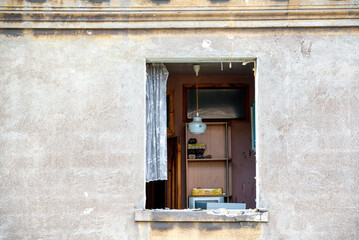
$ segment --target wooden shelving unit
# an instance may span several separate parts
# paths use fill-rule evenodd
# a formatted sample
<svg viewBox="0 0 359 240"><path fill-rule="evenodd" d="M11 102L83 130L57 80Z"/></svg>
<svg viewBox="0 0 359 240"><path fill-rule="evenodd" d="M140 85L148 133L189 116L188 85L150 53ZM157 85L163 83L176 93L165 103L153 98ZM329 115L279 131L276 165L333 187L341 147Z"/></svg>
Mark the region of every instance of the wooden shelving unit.
<svg viewBox="0 0 359 240"><path fill-rule="evenodd" d="M187 207L188 205L188 197L192 197L192 188L198 187L207 188L221 187L228 203L232 193L232 181L231 146L231 125L227 122L212 122L207 124L207 128L205 133L201 135L194 135L189 133L188 128L188 124L186 124L186 183ZM212 155L212 158L202 159L188 159L188 140L191 138L196 138L198 143L202 143L206 145L206 149L203 155Z"/></svg>

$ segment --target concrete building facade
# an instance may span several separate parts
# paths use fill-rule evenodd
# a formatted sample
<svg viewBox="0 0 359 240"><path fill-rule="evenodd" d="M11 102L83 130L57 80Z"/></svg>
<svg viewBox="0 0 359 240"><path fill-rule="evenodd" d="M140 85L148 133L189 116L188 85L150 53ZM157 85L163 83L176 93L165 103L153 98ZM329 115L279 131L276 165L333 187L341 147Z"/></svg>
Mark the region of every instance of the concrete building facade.
<svg viewBox="0 0 359 240"><path fill-rule="evenodd" d="M79 1L28 0L24 1L1 1L0 14L0 239L307 239L359 239L359 97L359 1L321 1L193 0L180 1L158 0L99 0ZM222 62L254 60L256 67L255 83L257 147L256 169L257 207L268 212L240 217L181 211L145 211L145 99L146 63L164 63L213 61Z"/></svg>

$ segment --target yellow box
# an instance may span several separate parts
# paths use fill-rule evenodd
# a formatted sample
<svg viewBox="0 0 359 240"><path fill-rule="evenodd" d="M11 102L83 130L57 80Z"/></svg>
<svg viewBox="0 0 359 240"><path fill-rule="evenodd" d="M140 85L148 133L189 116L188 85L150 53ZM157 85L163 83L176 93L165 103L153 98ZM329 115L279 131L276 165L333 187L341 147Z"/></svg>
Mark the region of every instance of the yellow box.
<svg viewBox="0 0 359 240"><path fill-rule="evenodd" d="M195 196L222 196L222 188L193 188L192 191L192 195Z"/></svg>

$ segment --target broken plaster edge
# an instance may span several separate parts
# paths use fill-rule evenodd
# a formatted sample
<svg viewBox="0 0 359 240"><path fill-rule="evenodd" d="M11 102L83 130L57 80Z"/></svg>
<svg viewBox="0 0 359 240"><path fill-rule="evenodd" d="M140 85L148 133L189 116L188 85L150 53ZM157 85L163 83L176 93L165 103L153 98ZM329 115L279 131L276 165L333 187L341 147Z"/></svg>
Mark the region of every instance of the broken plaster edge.
<svg viewBox="0 0 359 240"><path fill-rule="evenodd" d="M172 210L165 210L159 209L151 210L143 209L139 209L135 211L135 221L138 222L224 222L255 222L264 223L268 222L268 211L260 211L254 212L251 210L198 210L194 209Z"/></svg>

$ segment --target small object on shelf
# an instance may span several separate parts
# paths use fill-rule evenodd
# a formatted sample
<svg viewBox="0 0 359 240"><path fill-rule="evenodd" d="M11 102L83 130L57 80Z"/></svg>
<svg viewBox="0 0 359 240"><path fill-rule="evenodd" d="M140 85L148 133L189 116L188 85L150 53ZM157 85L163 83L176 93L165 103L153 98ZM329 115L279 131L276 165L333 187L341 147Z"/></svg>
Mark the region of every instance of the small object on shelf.
<svg viewBox="0 0 359 240"><path fill-rule="evenodd" d="M200 144L196 143L198 144L188 144L188 157L189 159L193 159L189 157L189 155L190 155L194 154L196 159L204 159L203 154L206 148L206 145L204 144Z"/></svg>
<svg viewBox="0 0 359 240"><path fill-rule="evenodd" d="M206 148L205 144L201 144L197 143L198 144L188 144L188 149L205 149Z"/></svg>
<svg viewBox="0 0 359 240"><path fill-rule="evenodd" d="M212 159L212 155L208 155L203 158L207 159Z"/></svg>
<svg viewBox="0 0 359 240"><path fill-rule="evenodd" d="M195 138L190 138L188 142L188 144L196 144L197 143L197 139Z"/></svg>
<svg viewBox="0 0 359 240"><path fill-rule="evenodd" d="M193 188L192 191L192 195L195 196L222 196L222 188Z"/></svg>
<svg viewBox="0 0 359 240"><path fill-rule="evenodd" d="M194 154L189 154L188 157L188 159L196 159L196 155Z"/></svg>

